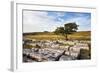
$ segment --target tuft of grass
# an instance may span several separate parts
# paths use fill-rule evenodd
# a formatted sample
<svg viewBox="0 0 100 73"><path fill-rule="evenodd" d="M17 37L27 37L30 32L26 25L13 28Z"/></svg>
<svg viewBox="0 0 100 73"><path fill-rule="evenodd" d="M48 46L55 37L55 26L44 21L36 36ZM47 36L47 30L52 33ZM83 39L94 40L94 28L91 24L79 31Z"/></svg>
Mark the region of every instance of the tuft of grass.
<svg viewBox="0 0 100 73"><path fill-rule="evenodd" d="M26 49L24 48L28 49L32 49L34 47L31 45L27 44L23 44L23 48Z"/></svg>

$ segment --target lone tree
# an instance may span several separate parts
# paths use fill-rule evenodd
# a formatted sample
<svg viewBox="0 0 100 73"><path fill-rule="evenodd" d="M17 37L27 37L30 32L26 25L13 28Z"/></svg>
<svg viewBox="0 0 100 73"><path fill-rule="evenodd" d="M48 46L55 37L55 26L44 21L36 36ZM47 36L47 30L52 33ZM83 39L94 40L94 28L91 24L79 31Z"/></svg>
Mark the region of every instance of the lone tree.
<svg viewBox="0 0 100 73"><path fill-rule="evenodd" d="M54 32L54 33L59 34L61 34L65 36L66 40L68 40L68 34L70 34L77 31L78 29L78 25L75 23L68 23L63 25L65 26L63 27L57 27L57 28Z"/></svg>
<svg viewBox="0 0 100 73"><path fill-rule="evenodd" d="M64 35L65 34L64 31L64 27L57 27L55 31L54 32L55 34L60 35Z"/></svg>
<svg viewBox="0 0 100 73"><path fill-rule="evenodd" d="M65 34L64 27L57 27L57 29L53 32L56 34L60 34L64 35Z"/></svg>

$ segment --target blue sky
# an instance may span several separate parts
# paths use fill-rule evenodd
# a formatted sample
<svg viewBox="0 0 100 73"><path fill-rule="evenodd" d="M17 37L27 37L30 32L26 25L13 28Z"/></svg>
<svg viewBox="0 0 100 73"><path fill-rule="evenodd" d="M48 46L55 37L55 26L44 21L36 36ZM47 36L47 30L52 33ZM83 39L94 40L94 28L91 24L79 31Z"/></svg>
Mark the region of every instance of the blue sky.
<svg viewBox="0 0 100 73"><path fill-rule="evenodd" d="M64 26L65 23L75 22L78 26L79 24L79 28L78 31L90 31L91 29L91 13L77 12L60 12L56 11L58 12L52 11L32 11L26 10L28 11L24 10L23 13L23 31L26 32L35 32L50 31L54 31L57 27Z"/></svg>

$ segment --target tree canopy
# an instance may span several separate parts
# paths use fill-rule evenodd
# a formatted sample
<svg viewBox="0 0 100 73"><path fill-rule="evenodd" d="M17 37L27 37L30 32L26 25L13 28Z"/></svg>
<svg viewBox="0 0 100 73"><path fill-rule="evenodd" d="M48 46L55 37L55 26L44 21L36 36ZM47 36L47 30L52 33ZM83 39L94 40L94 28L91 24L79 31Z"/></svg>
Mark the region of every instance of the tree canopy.
<svg viewBox="0 0 100 73"><path fill-rule="evenodd" d="M66 23L68 24L64 24L64 30L66 34L71 34L69 33L76 32L78 29L78 25L75 23Z"/></svg>
<svg viewBox="0 0 100 73"><path fill-rule="evenodd" d="M61 34L65 36L66 36L66 40L67 39L67 35L77 31L78 30L78 26L75 22L73 23L68 23L64 24L64 27L57 27L55 31L53 32L56 34Z"/></svg>
<svg viewBox="0 0 100 73"><path fill-rule="evenodd" d="M54 32L57 34L64 34L65 30L64 32L64 27L57 27L57 28Z"/></svg>

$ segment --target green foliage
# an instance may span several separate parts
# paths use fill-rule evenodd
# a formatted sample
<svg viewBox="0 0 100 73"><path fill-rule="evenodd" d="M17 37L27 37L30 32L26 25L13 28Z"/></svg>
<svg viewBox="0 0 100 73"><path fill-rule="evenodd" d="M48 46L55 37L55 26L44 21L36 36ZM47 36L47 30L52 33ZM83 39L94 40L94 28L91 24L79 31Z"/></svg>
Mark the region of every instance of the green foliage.
<svg viewBox="0 0 100 73"><path fill-rule="evenodd" d="M78 29L78 25L75 23L68 23L64 25L65 33L68 34L73 33L71 32L76 32Z"/></svg>
<svg viewBox="0 0 100 73"><path fill-rule="evenodd" d="M53 32L56 34L61 34L65 36L65 37L67 41L68 37L67 35L77 31L78 29L78 25L75 23L68 23L63 25L65 26L63 27L57 27L57 29Z"/></svg>
<svg viewBox="0 0 100 73"><path fill-rule="evenodd" d="M64 34L65 30L64 32L64 27L57 27L57 28L54 32L54 33L59 34Z"/></svg>

